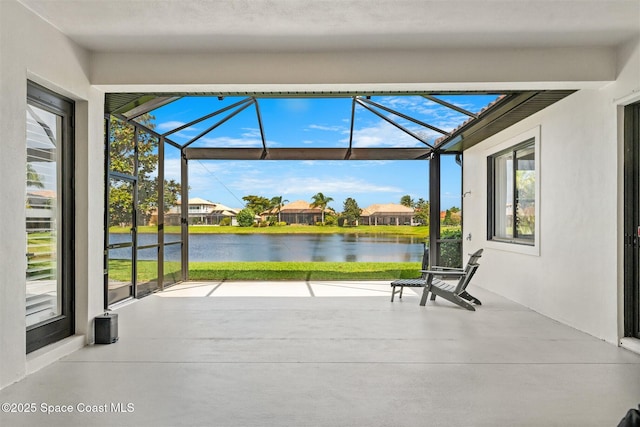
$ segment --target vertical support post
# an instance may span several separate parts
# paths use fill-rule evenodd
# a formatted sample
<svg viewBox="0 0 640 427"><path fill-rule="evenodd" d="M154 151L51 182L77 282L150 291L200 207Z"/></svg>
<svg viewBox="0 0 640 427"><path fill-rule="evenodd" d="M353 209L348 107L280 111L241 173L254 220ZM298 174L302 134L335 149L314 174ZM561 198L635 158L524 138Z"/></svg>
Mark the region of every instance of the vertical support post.
<svg viewBox="0 0 640 427"><path fill-rule="evenodd" d="M105 208L104 219L104 250L103 255L104 265L103 270L104 274L103 293L103 307L106 311L108 307L108 288L109 266L109 253L108 249L109 245L109 220L110 182L109 176L110 168L110 134L111 130L110 125L110 115L105 115L105 133L104 137L105 151L104 165L105 187L104 204Z"/></svg>
<svg viewBox="0 0 640 427"><path fill-rule="evenodd" d="M189 197L188 190L188 163L184 149L182 149L181 152L181 233L182 247L181 249L182 277L183 282L188 280L188 264L189 238L188 229L189 207L188 201Z"/></svg>
<svg viewBox="0 0 640 427"><path fill-rule="evenodd" d="M429 266L439 265L440 258L439 247L439 243L441 232L440 216L441 204L441 155L437 151L433 151L429 164L429 192L430 202L429 225L430 229L429 244Z"/></svg>
<svg viewBox="0 0 640 427"><path fill-rule="evenodd" d="M165 178L164 180L165 169L164 165L165 149L165 140L163 136L160 136L158 143L158 201L157 208L158 248L158 287L160 291L164 291L164 195L165 191L164 186Z"/></svg>
<svg viewBox="0 0 640 427"><path fill-rule="evenodd" d="M132 175L135 177L133 184L133 219L132 230L133 234L132 245L132 289L131 293L133 298L137 298L137 274L138 268L137 264L138 232L137 234L138 220L139 194L138 182L140 162L139 161L139 131L137 125L134 128L134 166Z"/></svg>

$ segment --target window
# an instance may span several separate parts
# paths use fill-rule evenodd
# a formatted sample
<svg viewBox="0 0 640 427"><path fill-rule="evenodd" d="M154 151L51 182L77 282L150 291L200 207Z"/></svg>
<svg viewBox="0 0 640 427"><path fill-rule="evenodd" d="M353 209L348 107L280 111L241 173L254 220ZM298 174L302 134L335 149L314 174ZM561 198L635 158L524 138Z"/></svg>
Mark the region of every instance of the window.
<svg viewBox="0 0 640 427"><path fill-rule="evenodd" d="M73 189L74 151L73 126L74 106L73 101L58 95L32 82L28 82L27 91L26 128L25 220L26 242L26 349L27 353L74 334L73 290L74 272L74 193Z"/></svg>
<svg viewBox="0 0 640 427"><path fill-rule="evenodd" d="M530 138L524 142L492 155L488 156L488 240L529 245L535 245L536 225L536 177L535 138Z"/></svg>

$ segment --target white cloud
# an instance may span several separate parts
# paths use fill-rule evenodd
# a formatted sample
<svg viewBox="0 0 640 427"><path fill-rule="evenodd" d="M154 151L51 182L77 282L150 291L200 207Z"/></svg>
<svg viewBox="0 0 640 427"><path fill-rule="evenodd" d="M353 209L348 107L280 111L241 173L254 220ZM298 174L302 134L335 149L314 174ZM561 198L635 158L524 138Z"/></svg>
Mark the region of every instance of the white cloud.
<svg viewBox="0 0 640 427"><path fill-rule="evenodd" d="M465 121L469 117L454 110L421 97L383 97L378 103L397 111L401 112L421 121L448 132L456 128ZM410 123L396 116L392 115L394 121L406 127ZM420 130L432 133L438 137L443 135L418 125ZM454 105L463 106L459 102Z"/></svg>
<svg viewBox="0 0 640 427"><path fill-rule="evenodd" d="M165 179L168 180L172 180L179 181L181 176L181 163L180 158L171 158L173 159L166 158L164 167Z"/></svg>
<svg viewBox="0 0 640 427"><path fill-rule="evenodd" d="M320 125L314 124L312 124L307 127L310 129L326 131L330 131L334 132L343 131L345 127L335 125L333 126Z"/></svg>
<svg viewBox="0 0 640 427"><path fill-rule="evenodd" d="M244 132L240 135L244 138L252 138L250 139L257 138L261 138L261 134L260 129L254 128L241 128Z"/></svg>
<svg viewBox="0 0 640 427"><path fill-rule="evenodd" d="M354 129L353 136L353 147L360 148L367 148L374 147L378 148L395 147L425 147L422 143L408 134L388 123L380 120L378 123L372 126ZM431 131L425 131L423 136L432 139L434 133ZM421 132L423 130L414 128L410 129L413 132ZM344 138L339 142L348 143L349 138Z"/></svg>
<svg viewBox="0 0 640 427"><path fill-rule="evenodd" d="M184 125L186 123L179 121L166 121L168 122L159 123L156 128L160 131L169 131L177 128ZM188 127L184 130L196 130L192 127Z"/></svg>
<svg viewBox="0 0 640 427"><path fill-rule="evenodd" d="M243 207L242 197L251 194L267 197L281 195L290 201L301 200L310 200L313 193L322 192L335 200L329 205L339 210L345 197L355 197L363 208L372 203L379 203L399 200L400 195L416 193L410 187L399 181L387 176L388 171L381 164L395 162L369 161L346 162L342 161L304 161L291 163L274 161L210 161L197 160L189 162L189 189L190 197L199 197L234 207ZM180 159L168 159L165 170L167 179L180 179ZM416 181L412 176L411 182Z"/></svg>
<svg viewBox="0 0 640 427"><path fill-rule="evenodd" d="M265 177L261 175L253 177L243 176L231 184L233 188L244 194L254 194L258 192L265 192L271 194L281 194L285 195L296 194L306 194L310 195L320 192L330 195L347 193L351 194L401 192L401 188L385 185L379 185L360 178L348 177L337 178L331 177L295 177L275 178Z"/></svg>
<svg viewBox="0 0 640 427"><path fill-rule="evenodd" d="M194 143L201 147L214 147L231 148L236 147L245 148L258 147L262 147L262 141L258 138L254 138L250 137L246 138L236 138L225 136L212 138L210 137L205 137L201 138Z"/></svg>
<svg viewBox="0 0 640 427"><path fill-rule="evenodd" d="M358 161L353 163L352 168L359 168L378 167L383 166L383 165L391 163L393 161L387 160L368 160L366 161Z"/></svg>
<svg viewBox="0 0 640 427"><path fill-rule="evenodd" d="M196 127L190 126L178 132L169 135L168 138L176 142L185 143L193 138L198 135L199 130ZM157 125L157 130L162 133L176 129L179 127L184 125L186 123L179 121L167 121Z"/></svg>

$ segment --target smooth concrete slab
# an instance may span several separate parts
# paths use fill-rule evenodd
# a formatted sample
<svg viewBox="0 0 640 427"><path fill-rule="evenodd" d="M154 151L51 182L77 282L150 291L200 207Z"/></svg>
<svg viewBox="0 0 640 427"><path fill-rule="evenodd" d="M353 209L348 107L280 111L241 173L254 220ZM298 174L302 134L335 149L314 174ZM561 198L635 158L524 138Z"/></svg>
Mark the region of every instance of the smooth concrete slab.
<svg viewBox="0 0 640 427"><path fill-rule="evenodd" d="M301 282L221 283L187 283L118 308L120 340L116 344L87 346L0 392L0 402L37 404L35 413L0 413L1 426L341 426L615 426L628 409L640 403L640 356L563 325L477 287L472 292L484 302L474 313L437 299L420 308L418 293L406 292L402 301L390 302L389 282ZM46 405L71 405L72 413L45 414ZM290 294L311 287L312 291L297 297ZM224 285L234 296L218 296ZM251 296L249 292L259 286L263 296ZM327 289L327 296L318 296L314 289ZM79 412L88 406L99 413Z"/></svg>
<svg viewBox="0 0 640 427"><path fill-rule="evenodd" d="M389 299L391 294L388 282L383 283L375 282L359 282L355 281L335 282L329 282L311 281L310 285L316 297L356 297L377 296L388 295Z"/></svg>
<svg viewBox="0 0 640 427"><path fill-rule="evenodd" d="M297 282L277 281L275 282L225 282L217 288L211 296L216 297L301 297L310 296L310 292L308 287L305 282Z"/></svg>
<svg viewBox="0 0 640 427"><path fill-rule="evenodd" d="M164 291L156 294L157 296L164 297L203 297L210 296L214 292L216 288L220 286L222 282L206 282L202 283L199 282L195 283L180 284L169 288Z"/></svg>

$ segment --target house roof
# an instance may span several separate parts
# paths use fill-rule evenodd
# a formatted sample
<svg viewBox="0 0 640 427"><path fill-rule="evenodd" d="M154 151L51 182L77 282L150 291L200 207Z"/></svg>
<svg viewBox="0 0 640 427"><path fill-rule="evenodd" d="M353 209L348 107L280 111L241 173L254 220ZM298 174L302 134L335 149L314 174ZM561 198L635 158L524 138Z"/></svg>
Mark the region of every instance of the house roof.
<svg viewBox="0 0 640 427"><path fill-rule="evenodd" d="M207 200L200 198L190 198L189 201L189 205L216 205L216 204Z"/></svg>
<svg viewBox="0 0 640 427"><path fill-rule="evenodd" d="M223 214L233 214L233 215L237 214L240 210L241 209L233 208L229 207L225 205L216 203L214 209L214 210L218 211L222 211Z"/></svg>
<svg viewBox="0 0 640 427"><path fill-rule="evenodd" d="M52 190L36 190L34 191L28 191L28 196L32 196L46 198L55 198L57 194L56 191Z"/></svg>
<svg viewBox="0 0 640 427"><path fill-rule="evenodd" d="M221 212L221 214L229 216L234 216L241 210L237 208L232 208L222 204L216 203L200 198L189 198L189 205L202 205L211 206L213 211L217 211ZM181 200L176 201L176 205L181 205ZM172 211L176 211L176 209L172 207Z"/></svg>
<svg viewBox="0 0 640 427"><path fill-rule="evenodd" d="M413 214L415 209L399 204L389 203L387 204L374 204L362 210L361 216L370 216L376 214L384 213L403 214Z"/></svg>
<svg viewBox="0 0 640 427"><path fill-rule="evenodd" d="M300 212L302 211L321 212L321 208L312 208L310 203L306 201L302 200L298 200L287 204L283 206L280 212L282 213L294 211Z"/></svg>

